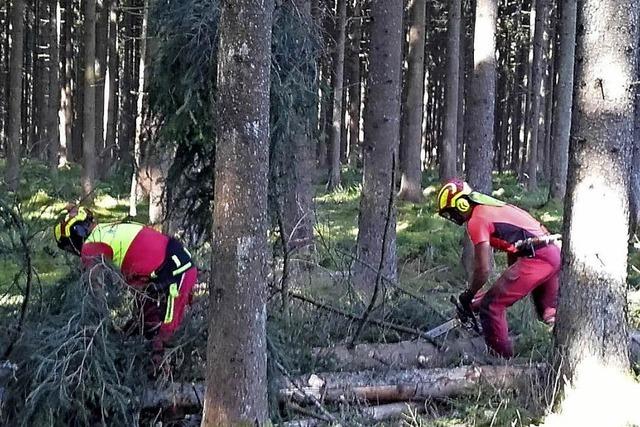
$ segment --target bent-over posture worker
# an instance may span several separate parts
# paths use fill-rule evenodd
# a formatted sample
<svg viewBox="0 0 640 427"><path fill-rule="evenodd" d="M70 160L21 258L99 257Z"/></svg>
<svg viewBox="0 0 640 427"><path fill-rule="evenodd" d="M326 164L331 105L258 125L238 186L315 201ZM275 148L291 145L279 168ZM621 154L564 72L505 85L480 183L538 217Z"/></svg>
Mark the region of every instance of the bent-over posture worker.
<svg viewBox="0 0 640 427"><path fill-rule="evenodd" d="M512 344L509 338L506 314L506 308L531 293L539 319L550 325L554 324L557 302L558 278L561 262L559 247L551 241L518 249L514 244L523 239L548 235L548 230L524 210L473 190L467 183L459 179L452 179L445 183L438 193L436 203L441 216L461 226L466 224L467 233L474 246L474 267L468 288L459 297L460 302L466 310L478 310L485 340L489 348L499 355L508 358L513 356ZM489 278L491 266L491 247L507 253L509 266L485 294L477 294Z"/></svg>
<svg viewBox="0 0 640 427"><path fill-rule="evenodd" d="M80 257L84 266L91 267L103 259L109 261L119 269L126 282L140 293L136 300L142 317L143 332L146 338L152 340L153 360L157 364L161 358L166 343L181 324L186 306L191 303L192 291L197 279L197 270L188 251L175 239L157 231L150 227L135 223L112 223L98 224L90 210L80 206L69 206L64 215L54 228L55 241L60 248Z"/></svg>

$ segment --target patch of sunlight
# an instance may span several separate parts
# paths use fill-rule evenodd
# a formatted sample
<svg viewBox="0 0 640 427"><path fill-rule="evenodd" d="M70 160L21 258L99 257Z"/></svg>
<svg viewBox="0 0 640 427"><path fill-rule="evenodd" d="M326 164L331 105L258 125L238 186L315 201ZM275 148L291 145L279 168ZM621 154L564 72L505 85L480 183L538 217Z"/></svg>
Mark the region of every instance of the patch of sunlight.
<svg viewBox="0 0 640 427"><path fill-rule="evenodd" d="M10 307L19 305L21 304L23 300L23 296L21 295L10 295L6 294L1 297L0 298L0 306L6 307Z"/></svg>
<svg viewBox="0 0 640 427"><path fill-rule="evenodd" d="M348 232L349 235L355 237L357 237L359 229L357 228L359 227L352 227Z"/></svg>
<svg viewBox="0 0 640 427"><path fill-rule="evenodd" d="M399 232L404 231L408 228L410 224L406 221L399 221L397 224L396 228L396 232Z"/></svg>
<svg viewBox="0 0 640 427"><path fill-rule="evenodd" d="M433 195L440 189L440 185L438 184L433 184L435 185L430 185L424 188L423 192L423 196L426 198L428 198Z"/></svg>
<svg viewBox="0 0 640 427"><path fill-rule="evenodd" d="M108 194L106 194L96 197L94 202L97 207L105 209L113 209L119 206L128 204L127 202L122 200L117 199Z"/></svg>
<svg viewBox="0 0 640 427"><path fill-rule="evenodd" d="M540 215L540 219L544 222L550 222L561 221L562 219L561 215L551 213L547 211L546 211Z"/></svg>
<svg viewBox="0 0 640 427"><path fill-rule="evenodd" d="M494 197L502 197L505 193L506 189L505 191L504 187L500 187L500 188L494 191L493 191L491 195Z"/></svg>
<svg viewBox="0 0 640 427"><path fill-rule="evenodd" d="M592 356L581 362L577 368L573 383L565 385L565 397L560 406L560 411L546 418L544 425L549 427L580 426L617 426L640 425L640 412L637 408L640 391L640 385L632 379L628 373L624 372L618 367L605 365L597 358Z"/></svg>

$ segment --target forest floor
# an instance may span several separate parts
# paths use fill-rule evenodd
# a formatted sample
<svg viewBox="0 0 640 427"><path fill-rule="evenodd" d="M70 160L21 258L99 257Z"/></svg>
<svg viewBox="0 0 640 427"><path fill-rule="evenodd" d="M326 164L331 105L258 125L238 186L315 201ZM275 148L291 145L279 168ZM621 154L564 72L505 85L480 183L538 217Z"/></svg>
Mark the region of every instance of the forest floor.
<svg viewBox="0 0 640 427"><path fill-rule="evenodd" d="M326 304L358 318L368 303L351 287L349 277L356 240L361 177L345 169L342 188L329 193L318 185L316 200L316 249L313 256L296 252L289 254L294 273L290 278L290 291L317 304L292 298L283 312L280 293L282 260L276 232L270 235L273 249L268 325L271 377L280 369L293 376L335 369L334 361L313 356L313 349L348 343L359 323L348 317L330 312L320 306ZM34 163L24 168L23 184L17 199L1 201L18 209L22 224L21 229L4 216L0 225L0 348L4 349L15 339L27 283L32 289L23 329L12 358L25 358L24 365L34 369L71 370L61 343L78 331L63 331L57 344L35 346L49 319L59 319L64 311L59 306L72 287L64 289L71 282L80 280L76 260L58 252L51 231L58 212L79 194L79 171L74 166L63 170L53 179L44 166ZM448 297L459 294L465 287L465 278L460 263L462 229L437 217L433 202L437 181L434 175L426 172L423 184L426 203L418 205L398 201L397 237L398 281L386 284L381 302L373 312L372 318L425 332L454 314ZM546 402L539 387L532 384L529 390L506 391L481 388L463 396L430 400L418 411L404 416L402 425L421 426L473 425L477 426L526 425L539 422L544 415ZM54 390L63 388L61 381L86 383L103 377L105 368L99 364L87 370L83 379L62 375L52 378L29 374L17 390L25 396L25 404L13 414L32 421L74 410L66 395ZM174 367L172 381L202 382L206 339L206 288L203 284L190 317L168 358ZM551 335L546 327L535 319L531 303L525 299L508 310L510 332L514 337L518 363L532 363L545 360L550 352ZM494 196L529 210L553 232L561 232L562 206L547 202L547 190L544 186L535 192L525 191L512 174L494 175ZM126 219L128 212L129 180L113 177L100 183L95 193L94 209L101 222ZM640 253L631 243L629 261L630 327L640 329ZM359 339L359 343L392 343L416 338L408 334L368 323ZM345 425L365 422L357 405L340 405L327 407L339 413ZM279 422L296 415L296 411L274 403L272 407L273 421ZM202 278L205 283L210 249L206 244L194 252L204 270ZM121 401L133 392L113 389L112 412L118 413ZM114 327L105 332L104 346L118 346L109 334L119 331L115 320ZM497 254L494 278L504 269L506 260ZM109 360L128 358L124 349L103 357ZM24 267L27 251L35 276L29 278ZM449 366L487 361L481 355L480 360L454 360ZM144 201L139 208L138 222L146 222L146 206ZM110 309L112 317L124 317L128 309ZM83 296L69 312L85 308L86 300ZM96 335L103 323L86 320ZM50 366L41 361L53 359L52 353L64 361ZM79 354L89 354L91 345L80 344ZM65 384L68 393L75 396L77 389ZM136 347L144 360L144 344ZM91 400L97 398L89 392L82 397ZM47 390L37 386L47 382L51 383ZM124 378L121 382L133 388Z"/></svg>

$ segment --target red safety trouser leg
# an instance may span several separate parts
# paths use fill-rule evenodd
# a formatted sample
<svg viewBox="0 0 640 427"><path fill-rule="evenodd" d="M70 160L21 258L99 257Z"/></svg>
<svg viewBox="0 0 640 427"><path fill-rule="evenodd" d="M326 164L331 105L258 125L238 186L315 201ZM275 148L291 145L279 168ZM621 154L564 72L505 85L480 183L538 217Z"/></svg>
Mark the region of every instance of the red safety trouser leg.
<svg viewBox="0 0 640 427"><path fill-rule="evenodd" d="M473 305L478 307L485 340L489 348L499 355L508 358L513 356L512 345L508 335L508 328L506 314L506 309L531 292L539 319L551 324L555 319L558 288L558 275L560 268L560 249L553 244L536 251L536 256L532 258L520 258L503 273L489 290L475 299Z"/></svg>

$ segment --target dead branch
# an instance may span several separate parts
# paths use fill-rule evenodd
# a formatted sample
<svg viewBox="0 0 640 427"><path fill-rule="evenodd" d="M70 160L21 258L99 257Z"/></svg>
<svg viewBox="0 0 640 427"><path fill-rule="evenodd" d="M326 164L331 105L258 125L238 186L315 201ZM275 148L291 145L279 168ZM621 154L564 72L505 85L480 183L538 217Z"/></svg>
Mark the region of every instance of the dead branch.
<svg viewBox="0 0 640 427"><path fill-rule="evenodd" d="M399 403L395 403L372 406L364 407L360 409L361 416L371 421L386 421L399 418L403 415L407 414L424 412L424 409L422 405L412 402L401 402ZM309 418L305 419L293 420L277 425L281 427L307 427L323 425L323 421L313 418Z"/></svg>

